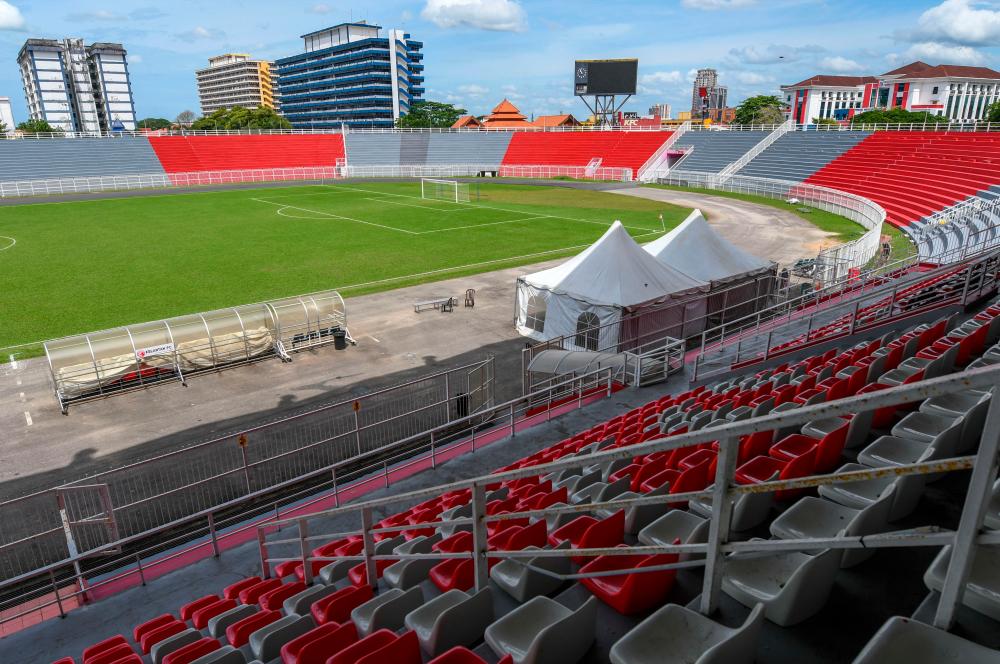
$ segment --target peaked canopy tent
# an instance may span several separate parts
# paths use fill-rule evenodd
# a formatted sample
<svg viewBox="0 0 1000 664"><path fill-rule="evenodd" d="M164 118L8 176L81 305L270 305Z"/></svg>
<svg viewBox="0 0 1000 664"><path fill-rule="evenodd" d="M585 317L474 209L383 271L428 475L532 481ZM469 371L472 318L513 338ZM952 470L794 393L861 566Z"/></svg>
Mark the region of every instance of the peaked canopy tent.
<svg viewBox="0 0 1000 664"><path fill-rule="evenodd" d="M643 330L655 326L662 336L681 338L700 332L703 324L709 285L657 260L634 241L620 222L616 221L601 238L581 253L559 266L519 278L516 296L516 324L520 333L540 341L564 337L563 348L595 351L618 350L636 343ZM634 321L640 318L651 320L637 327Z"/></svg>
<svg viewBox="0 0 1000 664"><path fill-rule="evenodd" d="M691 277L710 284L710 296L708 304L709 325L713 325L747 315L766 305L767 298L774 289L777 265L755 256L734 245L714 231L700 211L696 208L681 224L663 236L644 246L645 251L662 263Z"/></svg>

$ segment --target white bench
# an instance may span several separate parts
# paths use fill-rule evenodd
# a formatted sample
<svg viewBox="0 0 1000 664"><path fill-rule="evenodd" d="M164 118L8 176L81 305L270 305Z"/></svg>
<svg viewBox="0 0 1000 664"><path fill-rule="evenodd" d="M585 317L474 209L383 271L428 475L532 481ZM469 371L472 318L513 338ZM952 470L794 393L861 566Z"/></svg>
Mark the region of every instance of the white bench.
<svg viewBox="0 0 1000 664"><path fill-rule="evenodd" d="M414 303L414 309L415 313L419 313L424 310L429 309L438 309L451 310L454 306L456 298L452 297L443 297Z"/></svg>

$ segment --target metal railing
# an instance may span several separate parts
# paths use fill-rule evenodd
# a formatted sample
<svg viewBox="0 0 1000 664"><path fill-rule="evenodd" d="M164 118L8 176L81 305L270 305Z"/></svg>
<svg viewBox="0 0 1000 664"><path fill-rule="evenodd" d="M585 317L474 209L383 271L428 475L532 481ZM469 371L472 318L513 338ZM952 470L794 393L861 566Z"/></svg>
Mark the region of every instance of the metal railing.
<svg viewBox="0 0 1000 664"><path fill-rule="evenodd" d="M966 256L990 249L1000 244L1000 198L992 199L974 197L960 202L925 218L913 226L916 230L911 231L923 259L940 263L948 261L962 260Z"/></svg>
<svg viewBox="0 0 1000 664"><path fill-rule="evenodd" d="M344 177L359 178L406 178L435 177L474 177L482 173L498 172L499 164L452 164L430 165L355 165L348 162L346 166L342 167L341 172Z"/></svg>
<svg viewBox="0 0 1000 664"><path fill-rule="evenodd" d="M610 555L693 554L705 557L636 570L617 570L617 574L691 567L705 567L699 610L706 615L717 609L728 554L741 553L765 556L779 552L952 545L952 553L934 623L943 629L950 627L961 602L977 546L1000 546L1000 532L980 533L992 486L997 474L997 454L1000 443L1000 399L991 398L977 453L937 460L741 485L735 479L740 437L756 432L799 426L815 420L865 412L974 388L1000 393L1000 367L992 366L768 415L622 447L563 457L557 460L360 503L258 526L257 535L263 577L272 577L272 566L284 562L302 562L306 584L313 582L313 563L351 560L363 563L371 586L377 585L376 561L422 559L463 559L473 561L475 590L487 587L490 561L513 560L540 573L568 580L578 575L560 575L540 569L527 560L536 557L593 557ZM728 526L735 502L742 496L850 483L874 479L970 470L972 474L956 532L933 526L858 536L804 537L799 539L731 541ZM554 505L546 508L487 514L487 489L510 481L630 460L640 456L715 442L719 445L714 484L703 490L654 496L620 497L601 502ZM696 499L710 501L712 517L706 544L627 545L603 548L562 548L501 551L488 548L488 525L499 521L535 518L690 501ZM375 554L375 535L444 526L471 529L473 546L469 553ZM456 491L467 491L471 497L471 517L429 519L400 526L377 526L375 511L391 513L391 505L412 506L420 501ZM353 556L316 556L310 551L321 542L359 534L363 542L362 552ZM359 526L322 533L321 520L351 515ZM292 530L294 537L281 537L281 529Z"/></svg>
<svg viewBox="0 0 1000 664"><path fill-rule="evenodd" d="M795 125L790 120L772 131L737 160L729 164L718 173L719 178L724 182L735 174L763 152L782 136L795 129Z"/></svg>
<svg viewBox="0 0 1000 664"><path fill-rule="evenodd" d="M646 161L636 172L636 179L643 182L653 181L659 175L661 162L665 159L665 155L677 142L682 137L691 129L691 122L687 121L678 127L667 139Z"/></svg>
<svg viewBox="0 0 1000 664"><path fill-rule="evenodd" d="M58 502L59 494L82 487L107 487L110 505L96 501L97 490L73 493L68 510L73 520L86 520L109 509L119 536L127 537L153 529L192 513L259 493L332 464L350 464L428 431L490 408L495 400L495 360L488 358L342 401L338 401L211 438L189 446L22 497L0 502L0 579L16 576L66 557L67 543ZM77 531L74 546L80 552L97 549L111 540L109 530L89 528Z"/></svg>
<svg viewBox="0 0 1000 664"><path fill-rule="evenodd" d="M621 371L605 367L583 375L555 381L543 389L424 430L383 447L368 451L359 457L334 462L236 498L191 513L179 515L169 522L95 546L91 550L68 553L64 545L61 556L53 562L30 568L0 582L0 635L5 625L56 606L60 616L73 607L97 599L124 587L145 583L148 576L165 573L157 569L182 556L189 560L195 551L218 557L233 537L237 544L247 539L246 532L260 523L280 521L282 507L286 513L308 511L328 502L340 506L341 494L358 486L387 487L397 478L409 477L414 467L436 466L437 460L496 443L596 399L611 397ZM45 546L42 533L24 539L19 544L36 548ZM275 498L277 490L287 490L285 497ZM86 527L83 522L74 522L74 528ZM10 555L0 552L0 562Z"/></svg>
<svg viewBox="0 0 1000 664"><path fill-rule="evenodd" d="M793 199L805 204L843 216L861 225L866 231L860 238L821 250L817 258L813 279L822 286L840 280L853 270L863 268L878 252L886 214L883 208L867 198L834 189L792 181L735 175L728 178L721 178L716 174L687 171L672 171L657 181L662 184L721 190L789 201Z"/></svg>
<svg viewBox="0 0 1000 664"><path fill-rule="evenodd" d="M619 167L603 167L544 165L501 165L498 172L499 177L522 178L568 178L585 180L614 181L628 182L632 180L632 169Z"/></svg>

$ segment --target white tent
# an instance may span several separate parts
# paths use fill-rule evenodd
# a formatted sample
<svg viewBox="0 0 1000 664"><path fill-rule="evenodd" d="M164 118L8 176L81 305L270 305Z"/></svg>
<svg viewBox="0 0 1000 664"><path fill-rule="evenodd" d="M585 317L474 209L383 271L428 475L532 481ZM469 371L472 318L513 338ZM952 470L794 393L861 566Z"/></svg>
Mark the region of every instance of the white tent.
<svg viewBox="0 0 1000 664"><path fill-rule="evenodd" d="M708 223L700 210L694 209L684 222L666 234L644 246L645 251L666 265L703 282L727 282L747 274L770 270L773 266L770 262L752 255L736 246L716 233Z"/></svg>
<svg viewBox="0 0 1000 664"><path fill-rule="evenodd" d="M623 311L632 311L654 303L660 308L673 297L685 306L678 306L675 316L679 323L697 318L699 301L703 316L704 298L696 298L693 305L684 296L708 291L708 283L693 278L676 269L664 264L642 249L629 235L621 223L616 221L601 238L581 253L559 266L520 278L517 285L517 328L523 334L539 340L546 340L561 336L572 337L567 347L575 346L587 350L605 350L619 341L619 331L614 324L621 320ZM599 327L601 331L590 336L583 331Z"/></svg>

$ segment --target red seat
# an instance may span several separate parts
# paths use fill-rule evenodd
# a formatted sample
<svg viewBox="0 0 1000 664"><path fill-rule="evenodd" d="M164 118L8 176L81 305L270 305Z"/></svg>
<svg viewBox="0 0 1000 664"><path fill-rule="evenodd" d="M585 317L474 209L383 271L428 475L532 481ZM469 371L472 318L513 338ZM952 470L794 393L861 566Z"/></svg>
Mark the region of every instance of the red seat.
<svg viewBox="0 0 1000 664"><path fill-rule="evenodd" d="M111 664L145 664L141 656L134 653L121 659L119 659Z"/></svg>
<svg viewBox="0 0 1000 664"><path fill-rule="evenodd" d="M581 583L600 599L621 614L630 615L644 612L662 603L673 586L677 570L669 569L660 571L587 578L581 579ZM662 554L658 555L615 555L601 556L589 562L580 569L581 574L650 567L675 563L678 558L677 554ZM677 539L673 542L678 545L681 541Z"/></svg>
<svg viewBox="0 0 1000 664"><path fill-rule="evenodd" d="M324 664L329 658L357 641L357 633L353 622L348 621L343 624L339 624L331 622L319 626L285 644L281 649L282 664Z"/></svg>
<svg viewBox="0 0 1000 664"><path fill-rule="evenodd" d="M767 456L757 456L736 469L735 476L736 481L741 484L751 484L762 483L769 480L776 472L779 480L786 480L812 475L815 469L815 457L816 451L815 447L807 452L786 462ZM802 490L780 490L775 493L775 500L787 500L800 494Z"/></svg>
<svg viewBox="0 0 1000 664"><path fill-rule="evenodd" d="M127 640L123 635L119 634L114 636L110 637L84 649L82 657L84 662L91 657L113 647L123 644L128 644Z"/></svg>
<svg viewBox="0 0 1000 664"><path fill-rule="evenodd" d="M133 648L128 644L119 644L119 645L109 648L84 660L84 664L112 664L134 653Z"/></svg>
<svg viewBox="0 0 1000 664"><path fill-rule="evenodd" d="M553 545L557 545L563 541L569 540L572 548L602 548L615 546L622 543L624 537L625 517L625 510L619 511L602 520L595 520L590 517L582 516L556 530L550 537L550 541L555 538ZM574 556L573 560L579 563L590 558L583 556ZM571 528L576 522L589 518L578 526Z"/></svg>
<svg viewBox="0 0 1000 664"><path fill-rule="evenodd" d="M240 648L247 643L251 634L259 629L280 619L282 614L277 611L267 611L263 610L256 613L228 626L225 633L229 644L236 648Z"/></svg>
<svg viewBox="0 0 1000 664"><path fill-rule="evenodd" d="M65 657L55 661L51 664L76 664L76 663L73 657Z"/></svg>
<svg viewBox="0 0 1000 664"><path fill-rule="evenodd" d="M142 637L140 643L140 647L142 654L148 654L153 645L169 637L184 631L187 627L184 622L174 619L174 621L148 631Z"/></svg>
<svg viewBox="0 0 1000 664"><path fill-rule="evenodd" d="M667 483L672 487L680 476L680 472L670 467L655 474L648 478L640 484L640 492L647 493L654 490Z"/></svg>
<svg viewBox="0 0 1000 664"><path fill-rule="evenodd" d="M281 610L283 604L285 600L307 589L305 582L293 582L295 583L284 584L279 587L265 593L259 597L258 602L263 609L270 610Z"/></svg>
<svg viewBox="0 0 1000 664"><path fill-rule="evenodd" d="M347 538L347 541L343 544L335 549L334 554L336 556L351 556L360 554L364 548L363 541L360 537L356 538ZM391 537L396 535L387 533Z"/></svg>
<svg viewBox="0 0 1000 664"><path fill-rule="evenodd" d="M219 600L218 595L211 594L200 598L182 606L180 610L180 618L185 621L190 619L191 617L197 610L215 602Z"/></svg>
<svg viewBox="0 0 1000 664"><path fill-rule="evenodd" d="M192 643L186 645L168 654L161 660L161 664L189 664L202 657L221 648L221 644L215 638L205 637Z"/></svg>
<svg viewBox="0 0 1000 664"><path fill-rule="evenodd" d="M457 646L434 658L427 664L487 664L486 661L467 648L461 646ZM513 660L512 655L508 654L499 660L498 664L513 664Z"/></svg>
<svg viewBox="0 0 1000 664"><path fill-rule="evenodd" d="M236 607L236 601L232 599L221 599L216 602L203 607L196 611L192 616L192 625L197 629L202 630L207 626L210 619L231 609Z"/></svg>
<svg viewBox="0 0 1000 664"><path fill-rule="evenodd" d="M256 604L261 596L274 589L280 588L282 584L281 580L272 578L260 582L243 590L239 594L239 599L242 604Z"/></svg>
<svg viewBox="0 0 1000 664"><path fill-rule="evenodd" d="M815 472L828 472L839 466L839 462L843 451L850 422L846 419L843 425L832 431L820 439L814 438L800 434L794 434L787 436L773 446L769 452L771 456L784 461L789 461L814 449L815 454Z"/></svg>
<svg viewBox="0 0 1000 664"><path fill-rule="evenodd" d="M326 660L326 664L357 664L363 658L396 640L397 636L391 631L387 629L380 629L343 649ZM389 664L388 660L385 664Z"/></svg>
<svg viewBox="0 0 1000 664"><path fill-rule="evenodd" d="M348 576L350 583L356 586L368 585L368 580L366 562L361 562L349 569ZM374 560L376 569L376 578L380 578L386 568L396 562L396 560L388 559L384 560Z"/></svg>
<svg viewBox="0 0 1000 664"><path fill-rule="evenodd" d="M358 606L371 599L373 595L371 587L367 585L361 586L349 586L341 589L313 603L310 610L315 622L319 625L329 622L342 623L350 621L350 612Z"/></svg>
<svg viewBox="0 0 1000 664"><path fill-rule="evenodd" d="M415 631L410 630L404 633L387 644L358 659L356 664L423 664L419 642Z"/></svg>
<svg viewBox="0 0 1000 664"><path fill-rule="evenodd" d="M176 617L171 614L162 614L135 627L133 631L133 641L137 643L141 641L142 637L147 633L162 626L177 621Z"/></svg>
<svg viewBox="0 0 1000 664"><path fill-rule="evenodd" d="M243 590L259 583L263 579L255 576L234 583L226 587L223 594L226 599L237 599Z"/></svg>
<svg viewBox="0 0 1000 664"><path fill-rule="evenodd" d="M452 553L472 551L473 543L473 538L471 533L467 531L460 531L447 538L441 540L432 546L432 550L442 553Z"/></svg>
<svg viewBox="0 0 1000 664"><path fill-rule="evenodd" d="M455 589L466 591L470 590L474 584L474 562L470 559L447 559L430 568L429 575L430 580L443 592Z"/></svg>

